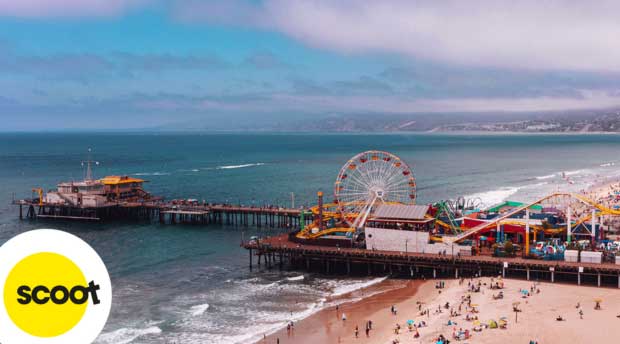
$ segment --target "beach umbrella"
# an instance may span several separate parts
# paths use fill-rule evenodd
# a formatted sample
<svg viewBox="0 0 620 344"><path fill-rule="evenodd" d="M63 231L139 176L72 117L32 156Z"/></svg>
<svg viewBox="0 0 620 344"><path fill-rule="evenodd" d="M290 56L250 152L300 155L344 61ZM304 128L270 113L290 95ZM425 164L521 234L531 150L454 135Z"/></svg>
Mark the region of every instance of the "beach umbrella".
<svg viewBox="0 0 620 344"><path fill-rule="evenodd" d="M594 302L599 302L599 303L603 301L601 298L596 298L595 297Z"/></svg>
<svg viewBox="0 0 620 344"><path fill-rule="evenodd" d="M478 307L478 304L472 304L469 306L474 307Z"/></svg>
<svg viewBox="0 0 620 344"><path fill-rule="evenodd" d="M522 292L521 293L525 295L529 294L528 293L528 291L524 289L520 291Z"/></svg>
<svg viewBox="0 0 620 344"><path fill-rule="evenodd" d="M414 321L412 320L407 320L407 324L409 325L413 325L414 323Z"/></svg>

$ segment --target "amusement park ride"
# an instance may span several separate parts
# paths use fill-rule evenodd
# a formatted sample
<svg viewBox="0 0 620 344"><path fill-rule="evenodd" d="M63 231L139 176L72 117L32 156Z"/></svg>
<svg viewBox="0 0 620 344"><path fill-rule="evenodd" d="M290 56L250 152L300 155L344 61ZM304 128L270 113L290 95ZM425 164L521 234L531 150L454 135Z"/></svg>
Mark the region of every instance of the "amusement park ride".
<svg viewBox="0 0 620 344"><path fill-rule="evenodd" d="M320 191L318 206L310 208L315 220L296 234L297 239L308 243L319 242L323 244L329 243L329 239L339 242L347 240L358 246L370 248L364 233L368 226L381 228L372 228L372 233L388 237L395 241L411 241L420 240L420 232L426 232L429 245L423 244L415 249L429 252L435 242L453 250L456 244L462 253L463 245L479 247L509 241L525 245L524 255L530 255L530 243L560 238L570 245L572 239L587 239L593 245L604 238L603 222L607 217L620 215L620 210L610 209L579 194L557 192L541 198L531 203L507 202L484 209L480 199L463 199L438 201L427 206L416 205L416 181L413 171L402 159L388 152L372 150L355 155L341 169L334 184L334 202L323 204L323 195ZM388 219L382 218L380 214L391 214ZM395 250L392 242L389 250ZM420 217L420 209L425 210Z"/></svg>
<svg viewBox="0 0 620 344"><path fill-rule="evenodd" d="M366 151L353 157L342 167L334 184L334 202L322 204L323 194L319 191L319 204L311 209L316 220L297 234L298 238L309 239L314 239L328 235L343 235L350 238L361 233L365 225L378 205L385 204L400 205L414 205L416 198L416 181L411 168L398 157L390 153L382 151Z"/></svg>

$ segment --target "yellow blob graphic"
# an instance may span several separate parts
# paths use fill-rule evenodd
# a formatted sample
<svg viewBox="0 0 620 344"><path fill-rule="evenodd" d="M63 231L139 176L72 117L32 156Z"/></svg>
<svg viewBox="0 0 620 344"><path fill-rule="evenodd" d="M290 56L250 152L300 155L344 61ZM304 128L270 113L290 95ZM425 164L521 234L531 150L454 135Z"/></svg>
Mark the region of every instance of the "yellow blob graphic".
<svg viewBox="0 0 620 344"><path fill-rule="evenodd" d="M33 288L41 285L50 291L57 286L63 286L69 291L76 286L88 286L85 277L80 269L74 262L62 255L54 253L44 252L28 256L15 265L9 274L4 287L4 303L8 314L12 321L23 331L33 336L40 337L53 337L61 335L67 332L80 322L86 310L90 300L77 305L68 298L64 303L60 302L65 298L65 294L61 289L54 292L56 303L50 298L45 303L41 302L51 295L43 290L37 293L38 304L32 299L25 305L24 293L34 298ZM81 292L77 292L75 298L81 298L85 296ZM23 292L26 286L30 290L17 294L21 287Z"/></svg>

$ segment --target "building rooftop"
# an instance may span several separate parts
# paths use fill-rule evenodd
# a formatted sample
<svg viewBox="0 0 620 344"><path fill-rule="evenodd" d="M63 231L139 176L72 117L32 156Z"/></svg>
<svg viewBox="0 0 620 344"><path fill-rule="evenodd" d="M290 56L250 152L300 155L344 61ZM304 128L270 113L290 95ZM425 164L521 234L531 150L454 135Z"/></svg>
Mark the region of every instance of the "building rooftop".
<svg viewBox="0 0 620 344"><path fill-rule="evenodd" d="M135 178L127 176L107 176L99 180L102 183L106 185L115 185L131 183L143 183L146 181L145 180L137 178Z"/></svg>
<svg viewBox="0 0 620 344"><path fill-rule="evenodd" d="M378 206L373 215L373 219L393 219L416 220L423 220L428 211L429 207L428 205L400 205L386 204L382 204Z"/></svg>

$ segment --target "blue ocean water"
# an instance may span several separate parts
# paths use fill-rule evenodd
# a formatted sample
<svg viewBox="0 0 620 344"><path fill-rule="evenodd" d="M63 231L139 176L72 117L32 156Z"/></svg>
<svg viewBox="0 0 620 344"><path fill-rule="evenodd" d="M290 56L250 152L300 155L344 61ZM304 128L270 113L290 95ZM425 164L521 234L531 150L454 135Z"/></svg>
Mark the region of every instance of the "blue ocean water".
<svg viewBox="0 0 620 344"><path fill-rule="evenodd" d="M158 224L116 223L97 224L19 221L17 209L10 205L12 198L30 197L32 187L54 188L57 182L84 178L80 162L86 159L87 148L93 148L93 158L101 163L95 168L95 175L128 174L148 179L147 190L168 199L187 198L219 202L290 205L292 192L297 206L312 204L318 189L330 194L340 167L355 153L371 149L385 150L399 156L413 168L417 179L419 203L460 196L475 197L490 205L504 199L527 200L557 189L578 190L598 181L620 177L620 136L612 135L329 134L233 133L202 134L190 133L31 133L9 134L0 134L0 243L21 232L36 228L57 228L76 234L91 244L101 255L112 276L114 301L110 319L98 343L244 343L260 337L263 332L276 329L290 319L299 319L325 306L327 297L378 281L361 278L341 279L290 272L248 270L248 254L238 246L242 236L275 234L280 230L219 226L163 226ZM567 182L562 173L572 181Z"/></svg>

